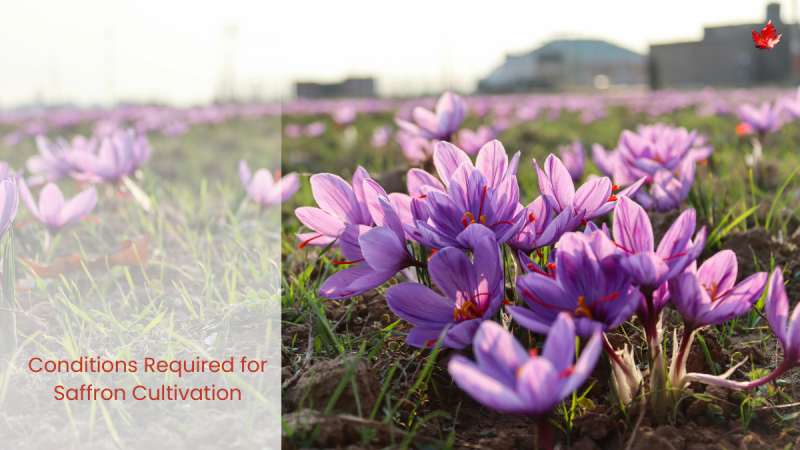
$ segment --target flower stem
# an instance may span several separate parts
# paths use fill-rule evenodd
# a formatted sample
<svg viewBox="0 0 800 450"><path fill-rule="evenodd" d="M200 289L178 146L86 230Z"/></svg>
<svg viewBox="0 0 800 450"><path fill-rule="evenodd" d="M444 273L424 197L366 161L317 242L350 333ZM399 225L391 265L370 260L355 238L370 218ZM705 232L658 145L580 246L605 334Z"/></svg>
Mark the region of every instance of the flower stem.
<svg viewBox="0 0 800 450"><path fill-rule="evenodd" d="M537 427L540 440L543 445L544 450L553 450L552 440L549 423L549 420L547 416L536 420Z"/></svg>

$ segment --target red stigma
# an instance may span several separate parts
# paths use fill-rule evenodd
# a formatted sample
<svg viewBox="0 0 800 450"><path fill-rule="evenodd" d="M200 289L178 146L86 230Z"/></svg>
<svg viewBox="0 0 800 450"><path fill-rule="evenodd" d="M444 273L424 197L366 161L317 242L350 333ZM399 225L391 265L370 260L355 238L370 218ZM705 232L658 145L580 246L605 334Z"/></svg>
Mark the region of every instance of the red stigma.
<svg viewBox="0 0 800 450"><path fill-rule="evenodd" d="M634 254L632 251L622 246L616 242L613 242L614 245L623 250L627 252L627 253Z"/></svg>
<svg viewBox="0 0 800 450"><path fill-rule="evenodd" d="M429 261L437 251L435 248L428 258Z"/></svg>
<svg viewBox="0 0 800 450"><path fill-rule="evenodd" d="M536 217L532 214L534 213L530 213L528 216L531 223L534 223L536 219Z"/></svg>
<svg viewBox="0 0 800 450"><path fill-rule="evenodd" d="M514 224L513 222L507 221L500 221L488 227L490 229L500 224L508 224L513 226Z"/></svg>
<svg viewBox="0 0 800 450"><path fill-rule="evenodd" d="M575 369L574 365L573 365L562 371L558 374L558 379L562 379L568 376L572 375Z"/></svg>
<svg viewBox="0 0 800 450"><path fill-rule="evenodd" d="M423 199L427 197L427 194L422 194L424 195L421 195L417 198L422 199Z"/></svg>
<svg viewBox="0 0 800 450"><path fill-rule="evenodd" d="M525 290L523 290L523 295L527 296L533 301L537 304L551 309L556 309L565 311L572 312L572 310L558 306L554 305L551 305L543 302L534 297L529 291Z"/></svg>
<svg viewBox="0 0 800 450"><path fill-rule="evenodd" d="M484 204L487 188L489 186L484 186L483 189L482 197L478 215L478 217L481 217L482 215L482 211Z"/></svg>
<svg viewBox="0 0 800 450"><path fill-rule="evenodd" d="M331 262L335 265L342 265L355 264L357 263L365 260L365 258L360 258L362 259L351 261L333 261Z"/></svg>
<svg viewBox="0 0 800 450"><path fill-rule="evenodd" d="M340 297L345 297L356 293L356 291L352 291L352 292L344 294L339 294Z"/></svg>
<svg viewBox="0 0 800 450"><path fill-rule="evenodd" d="M682 252L677 254L676 254L664 259L664 261L668 261L668 260L683 256L687 254L687 252Z"/></svg>
<svg viewBox="0 0 800 450"><path fill-rule="evenodd" d="M618 184L614 184L612 187L612 191L615 190L619 189L619 185Z"/></svg>
<svg viewBox="0 0 800 450"><path fill-rule="evenodd" d="M320 235L315 236L301 243L298 247L298 249L302 250L307 244L313 240L318 238L324 236L324 234L320 234Z"/></svg>
<svg viewBox="0 0 800 450"><path fill-rule="evenodd" d="M618 199L616 195L611 195L607 201L607 202L611 202L619 200Z"/></svg>
<svg viewBox="0 0 800 450"><path fill-rule="evenodd" d="M538 356L538 348L532 348L528 350L528 352L530 357L534 357Z"/></svg>
<svg viewBox="0 0 800 450"><path fill-rule="evenodd" d="M505 305L507 306L510 305L510 303L508 299L503 299L504 306Z"/></svg>
<svg viewBox="0 0 800 450"><path fill-rule="evenodd" d="M587 221L584 219L582 219L582 224L584 227L587 226Z"/></svg>
<svg viewBox="0 0 800 450"><path fill-rule="evenodd" d="M429 347L437 342L440 339L436 338L438 339L430 340L425 342L425 346L426 348Z"/></svg>

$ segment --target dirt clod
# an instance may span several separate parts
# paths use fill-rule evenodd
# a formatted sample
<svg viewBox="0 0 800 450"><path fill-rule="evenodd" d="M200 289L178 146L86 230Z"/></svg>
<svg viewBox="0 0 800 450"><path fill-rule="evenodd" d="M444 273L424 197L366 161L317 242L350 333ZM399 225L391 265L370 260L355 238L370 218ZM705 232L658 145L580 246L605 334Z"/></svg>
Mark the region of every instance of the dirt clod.
<svg viewBox="0 0 800 450"><path fill-rule="evenodd" d="M327 406L338 385L346 377L348 370L342 357L331 360L319 361L304 369L295 383L288 388L285 397L289 405L294 409L304 406L317 410L324 410ZM361 360L355 370L352 379L355 384L359 403L362 411L371 411L375 404L381 385L369 362ZM352 384L348 383L342 392L334 407L335 411L341 411L353 414L358 414L358 407L356 401L356 395L353 391ZM348 365L355 363L355 357L350 356L347 361Z"/></svg>

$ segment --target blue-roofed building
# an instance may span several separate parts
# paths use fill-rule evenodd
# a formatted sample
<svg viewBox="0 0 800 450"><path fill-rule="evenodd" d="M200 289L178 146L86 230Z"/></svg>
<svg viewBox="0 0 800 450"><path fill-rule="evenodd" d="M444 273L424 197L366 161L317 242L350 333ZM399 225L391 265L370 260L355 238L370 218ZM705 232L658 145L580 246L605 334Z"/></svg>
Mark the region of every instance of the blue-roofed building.
<svg viewBox="0 0 800 450"><path fill-rule="evenodd" d="M478 93L489 93L523 92L540 89L554 89L585 86L604 88L610 85L629 85L646 84L648 80L646 56L601 40L577 39L571 40L561 39L552 41L531 52L519 55L508 55L504 64L496 69L487 77L478 82Z"/></svg>

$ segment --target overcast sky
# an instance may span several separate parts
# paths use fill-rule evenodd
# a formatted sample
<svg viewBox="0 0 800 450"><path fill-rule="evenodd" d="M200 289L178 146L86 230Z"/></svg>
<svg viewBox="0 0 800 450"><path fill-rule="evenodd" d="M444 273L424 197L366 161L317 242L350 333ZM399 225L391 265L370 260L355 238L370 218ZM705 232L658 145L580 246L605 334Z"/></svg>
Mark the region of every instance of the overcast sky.
<svg viewBox="0 0 800 450"><path fill-rule="evenodd" d="M526 52L555 37L600 38L645 54L649 44L701 39L703 25L765 22L766 2L750 0L676 0L656 2L637 0L508 1L460 2L406 0L402 2L350 1L250 1L228 0L214 2L143 0L134 2L90 0L30 0L6 2L0 10L0 107L11 107L39 100L50 103L68 101L86 105L123 100L165 102L178 105L210 102L221 89L227 62L231 64L235 89L240 97L285 95L291 92L293 79L331 81L350 76L376 76L382 93L439 88L448 84L459 90L471 90L477 81L503 62L505 54ZM790 21L793 13L791 0L781 1L783 21Z"/></svg>

